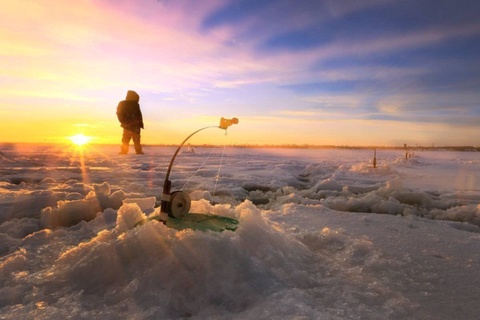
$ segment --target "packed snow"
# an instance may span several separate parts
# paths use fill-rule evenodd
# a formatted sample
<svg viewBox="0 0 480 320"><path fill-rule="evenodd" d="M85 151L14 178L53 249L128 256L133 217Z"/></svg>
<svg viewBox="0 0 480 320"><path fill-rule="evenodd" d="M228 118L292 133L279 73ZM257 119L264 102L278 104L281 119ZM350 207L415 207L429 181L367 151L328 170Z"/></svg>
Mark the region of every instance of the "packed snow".
<svg viewBox="0 0 480 320"><path fill-rule="evenodd" d="M148 218L157 214L165 176L174 148L145 146L145 155L118 155L118 146L71 147L5 144L0 146L0 319L443 319L477 319L480 311L480 152L419 151L407 158L402 150L377 150L377 168L372 167L373 150L319 149L298 149L196 148L194 152L179 153L171 172L172 189L187 192L192 200L191 213L208 213L234 218L240 221L238 230L219 233L188 230L178 231Z"/></svg>

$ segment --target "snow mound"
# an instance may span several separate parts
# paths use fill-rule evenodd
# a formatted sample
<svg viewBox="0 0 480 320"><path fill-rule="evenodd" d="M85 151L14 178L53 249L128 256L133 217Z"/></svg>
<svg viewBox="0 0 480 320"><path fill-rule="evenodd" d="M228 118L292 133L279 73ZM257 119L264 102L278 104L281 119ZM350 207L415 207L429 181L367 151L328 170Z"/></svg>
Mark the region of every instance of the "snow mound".
<svg viewBox="0 0 480 320"><path fill-rule="evenodd" d="M254 205L248 201L235 208L222 207L217 210L240 217L240 225L236 232L226 231L222 233L204 232L188 230L176 231L154 220L138 226L137 222L146 217L135 203L124 204L119 210L115 229L102 231L86 242L81 242L60 254L52 263L39 285L46 305L44 316L54 316L57 306L73 306L78 302L90 304L89 297L103 292L109 307L106 314L144 318L179 318L193 316L207 318L219 313L232 314L246 312L247 316L261 311L261 304L266 302L266 297L281 292L280 300L288 301L299 287L305 289L315 285L318 280L309 276L309 268L315 266L308 249L305 245L266 220ZM7 272L18 268L17 264L24 263L20 255L10 263ZM32 295L26 295L24 303L36 303L37 299ZM135 304L125 309L125 302L134 297ZM292 315L296 312L296 308L288 308L287 312ZM87 223L81 228L89 228ZM252 308L256 311L246 311Z"/></svg>

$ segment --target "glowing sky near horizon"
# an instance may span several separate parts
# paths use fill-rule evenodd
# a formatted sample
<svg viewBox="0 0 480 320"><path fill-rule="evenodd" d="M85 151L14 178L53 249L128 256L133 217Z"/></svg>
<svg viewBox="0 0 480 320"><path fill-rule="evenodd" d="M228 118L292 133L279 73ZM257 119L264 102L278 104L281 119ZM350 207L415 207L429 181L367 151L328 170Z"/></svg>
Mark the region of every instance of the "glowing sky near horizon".
<svg viewBox="0 0 480 320"><path fill-rule="evenodd" d="M72 1L50 0L0 1L0 133L0 142L64 142L71 136L81 133L92 138L91 143L119 143L121 132L115 113L116 106L129 89L139 92L145 125L141 141L146 144L168 143L176 144L197 129L218 123L220 117L239 117L240 123L229 130L227 144L402 145L480 145L480 19L479 1L369 0L322 1L258 0L239 1L153 0L92 0ZM222 132L204 132L191 143L223 143Z"/></svg>

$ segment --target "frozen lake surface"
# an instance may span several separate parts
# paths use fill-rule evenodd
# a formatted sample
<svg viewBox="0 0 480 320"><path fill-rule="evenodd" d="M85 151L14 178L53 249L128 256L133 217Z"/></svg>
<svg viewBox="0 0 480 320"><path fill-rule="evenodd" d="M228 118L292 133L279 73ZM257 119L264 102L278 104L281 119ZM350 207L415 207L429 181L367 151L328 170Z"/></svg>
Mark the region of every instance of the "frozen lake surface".
<svg viewBox="0 0 480 320"><path fill-rule="evenodd" d="M241 222L237 231L218 233L170 229L155 220L134 228L128 219L156 214L167 168L175 148L145 146L146 155L118 155L118 146L91 146L81 149L71 147L2 145L0 151L0 311L2 319L404 319L476 319L479 313L480 277L480 152L418 151L406 160L402 150L377 150L377 169L372 166L373 150L316 149L292 149L195 148L195 153L184 150L176 159L170 177L173 189L189 193L192 200L191 212L216 214L236 218Z"/></svg>

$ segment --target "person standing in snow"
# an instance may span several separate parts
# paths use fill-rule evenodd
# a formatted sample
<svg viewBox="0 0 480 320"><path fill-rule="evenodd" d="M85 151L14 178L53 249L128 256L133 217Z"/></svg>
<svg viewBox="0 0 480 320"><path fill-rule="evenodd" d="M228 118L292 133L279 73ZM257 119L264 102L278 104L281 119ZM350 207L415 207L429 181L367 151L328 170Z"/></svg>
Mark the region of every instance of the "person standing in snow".
<svg viewBox="0 0 480 320"><path fill-rule="evenodd" d="M141 139L140 132L144 127L142 114L140 109L139 100L139 95L134 91L128 90L125 100L119 102L116 113L123 129L122 142L120 154L127 154L128 152L130 139L132 139L135 147L136 154L143 154L142 148L140 140Z"/></svg>

